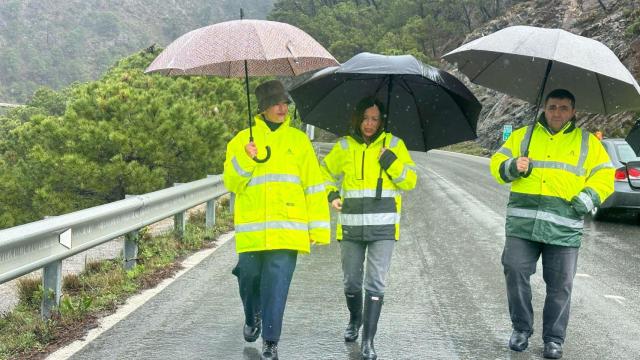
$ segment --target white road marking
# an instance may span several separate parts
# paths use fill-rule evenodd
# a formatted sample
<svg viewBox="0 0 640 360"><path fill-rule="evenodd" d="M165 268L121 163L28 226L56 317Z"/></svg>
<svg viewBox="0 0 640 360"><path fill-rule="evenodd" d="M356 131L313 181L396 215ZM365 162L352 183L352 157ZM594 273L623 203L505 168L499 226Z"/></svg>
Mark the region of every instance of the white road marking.
<svg viewBox="0 0 640 360"><path fill-rule="evenodd" d="M164 289L173 282L209 256L229 240L233 238L235 233L232 232L219 236L216 248L203 250L192 255L186 259L181 263L184 268L172 277L163 281L154 288L146 290L139 294L132 297L113 314L106 317L100 320L98 327L88 332L85 339L76 341L67 346L60 349L48 356L46 360L60 360L69 358L103 333L111 328Z"/></svg>
<svg viewBox="0 0 640 360"><path fill-rule="evenodd" d="M625 298L621 296L611 295L604 295L605 298L614 300L615 301L622 305L624 305Z"/></svg>

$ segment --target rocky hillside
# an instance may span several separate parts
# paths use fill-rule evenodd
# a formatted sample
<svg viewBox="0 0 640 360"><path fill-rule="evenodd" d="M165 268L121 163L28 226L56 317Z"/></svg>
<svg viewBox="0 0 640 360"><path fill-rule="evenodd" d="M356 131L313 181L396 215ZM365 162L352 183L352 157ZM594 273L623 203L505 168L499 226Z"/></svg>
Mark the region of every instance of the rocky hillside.
<svg viewBox="0 0 640 360"><path fill-rule="evenodd" d="M21 103L30 97L38 86L44 86L59 89L75 81L95 80L118 60L155 43L163 47L187 31L214 23L239 18L239 8L244 8L247 18L265 18L273 5L273 0L109 0L2 0L0 6L0 102Z"/></svg>
<svg viewBox="0 0 640 360"><path fill-rule="evenodd" d="M636 79L640 79L640 37L638 33L638 19L640 15L640 0L534 0L515 5L502 16L477 29L468 35L464 43L512 25L529 25L550 28L561 28L570 32L595 39L607 45L633 73ZM465 76L453 70L450 66L446 65L448 70L465 80L484 106L478 128L478 142L484 147L495 151L501 144L501 132L504 124L513 124L515 129L531 122L535 107L523 101L483 87L468 83ZM609 116L578 113L578 124L591 131L600 130L608 137L620 137L625 135L637 117L636 113L627 112Z"/></svg>

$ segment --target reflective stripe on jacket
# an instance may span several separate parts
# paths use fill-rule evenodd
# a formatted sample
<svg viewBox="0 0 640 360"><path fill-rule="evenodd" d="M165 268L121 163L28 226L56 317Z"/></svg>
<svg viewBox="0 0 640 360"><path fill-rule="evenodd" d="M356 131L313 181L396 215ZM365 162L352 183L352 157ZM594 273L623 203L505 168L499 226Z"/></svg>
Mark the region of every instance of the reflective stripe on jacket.
<svg viewBox="0 0 640 360"><path fill-rule="evenodd" d="M490 165L492 174L500 184L511 183L511 190L506 217L506 236L512 236L550 244L575 247L580 247L583 228L583 218L586 213L603 202L613 192L614 170L607 153L598 139L593 135L575 126L573 121L568 122L558 133L552 134L545 125L544 113L534 126L528 126L514 131L504 145L492 156ZM529 176L523 176L516 170L516 161L524 152L528 137L532 138L528 152L531 163Z"/></svg>
<svg viewBox="0 0 640 360"><path fill-rule="evenodd" d="M418 181L416 167L403 141L389 133L383 133L369 145L358 141L350 136L340 138L331 151L322 161L322 169L327 185L328 194L338 190L343 200L342 209L339 215L336 235L337 239L365 241L399 239L399 228L401 209L401 190L412 190ZM375 199L376 187L380 172L381 165L378 159L385 138L385 145L391 153L384 157L388 160L387 169L382 172L382 199Z"/></svg>
<svg viewBox="0 0 640 360"><path fill-rule="evenodd" d="M271 146L271 158L264 163L257 163L248 157L245 151L245 146L249 140L249 129L242 130L228 143L223 175L224 183L228 190L236 194L234 216L236 247L238 253L252 251L279 249L289 249L308 253L310 249L310 239L320 244L328 244L330 240L330 223L324 183L317 159L311 143L304 133L289 126L290 119L288 117L282 125L273 132L258 115L254 119L256 124L253 128L254 141L258 149L258 158L264 158L266 154L265 146Z"/></svg>

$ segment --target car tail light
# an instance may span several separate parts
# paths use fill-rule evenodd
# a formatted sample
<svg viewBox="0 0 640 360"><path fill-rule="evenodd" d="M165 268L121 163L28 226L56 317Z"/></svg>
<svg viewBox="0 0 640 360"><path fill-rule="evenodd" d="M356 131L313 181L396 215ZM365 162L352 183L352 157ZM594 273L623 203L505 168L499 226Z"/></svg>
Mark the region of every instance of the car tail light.
<svg viewBox="0 0 640 360"><path fill-rule="evenodd" d="M632 179L639 179L640 177L640 170L636 168L629 168L627 173L627 167L624 167L616 169L615 174L615 180L618 181L627 181L627 176L628 176Z"/></svg>

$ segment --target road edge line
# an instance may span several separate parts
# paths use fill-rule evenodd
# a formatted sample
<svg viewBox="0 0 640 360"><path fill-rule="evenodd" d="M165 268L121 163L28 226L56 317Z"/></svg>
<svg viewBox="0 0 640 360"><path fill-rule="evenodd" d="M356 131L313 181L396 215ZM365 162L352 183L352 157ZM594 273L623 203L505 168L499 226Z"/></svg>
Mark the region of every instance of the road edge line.
<svg viewBox="0 0 640 360"><path fill-rule="evenodd" d="M112 314L100 319L97 327L90 330L82 340L77 340L68 345L57 350L45 358L48 360L60 360L67 359L72 356L94 340L126 317L155 296L176 280L201 262L234 237L235 232L233 231L222 235L217 239L215 247L199 251L193 254L181 262L183 268L173 276L162 281L155 287L145 290L140 293L135 295L130 298Z"/></svg>

